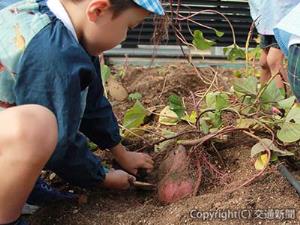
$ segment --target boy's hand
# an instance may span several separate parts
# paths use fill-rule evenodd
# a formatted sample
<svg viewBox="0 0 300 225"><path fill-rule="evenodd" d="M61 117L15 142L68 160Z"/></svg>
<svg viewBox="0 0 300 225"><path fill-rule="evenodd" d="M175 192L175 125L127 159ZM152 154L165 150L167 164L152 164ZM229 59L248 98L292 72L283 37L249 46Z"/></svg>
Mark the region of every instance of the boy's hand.
<svg viewBox="0 0 300 225"><path fill-rule="evenodd" d="M125 147L120 144L111 149L111 151L117 161L123 169L132 174L136 175L139 168L144 168L146 169L148 173L152 171L154 162L153 163L152 157L147 154L143 153L133 152L127 151Z"/></svg>
<svg viewBox="0 0 300 225"><path fill-rule="evenodd" d="M135 177L122 170L110 170L106 175L103 185L108 188L122 190L124 190L129 188L131 183L133 183L136 179Z"/></svg>

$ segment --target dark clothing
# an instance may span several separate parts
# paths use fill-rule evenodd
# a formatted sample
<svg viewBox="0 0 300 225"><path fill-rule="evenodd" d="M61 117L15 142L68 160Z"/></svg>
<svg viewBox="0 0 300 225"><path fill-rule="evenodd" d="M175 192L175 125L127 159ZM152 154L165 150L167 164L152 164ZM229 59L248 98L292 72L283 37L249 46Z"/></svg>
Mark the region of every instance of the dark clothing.
<svg viewBox="0 0 300 225"><path fill-rule="evenodd" d="M103 95L103 88L100 75L100 67L98 58L90 56L65 26L49 9L44 0L24 0L8 6L0 11L0 101L18 105L31 104L36 104L44 106L51 110L57 118L59 139L55 152L45 167L53 171L70 183L81 186L89 186L97 184L105 178L105 172L100 160L89 150L86 136L102 148L111 148L120 142L119 128L111 106L107 99ZM48 128L45 127L45 134Z"/></svg>
<svg viewBox="0 0 300 225"><path fill-rule="evenodd" d="M272 47L275 48L280 49L278 44L276 40L274 35L260 35L260 48L264 49L268 49Z"/></svg>

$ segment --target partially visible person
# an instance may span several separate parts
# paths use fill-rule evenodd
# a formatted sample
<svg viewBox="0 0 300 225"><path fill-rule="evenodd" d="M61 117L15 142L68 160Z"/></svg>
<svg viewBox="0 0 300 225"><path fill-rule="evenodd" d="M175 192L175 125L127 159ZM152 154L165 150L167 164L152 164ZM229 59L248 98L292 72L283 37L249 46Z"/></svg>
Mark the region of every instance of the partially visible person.
<svg viewBox="0 0 300 225"><path fill-rule="evenodd" d="M284 59L284 55L280 49L275 39L273 29L283 16L285 16L300 0L249 0L250 11L252 18L255 22L256 27L260 37L260 46L262 50L260 61L261 70L260 83L263 85L269 81L272 76L277 75L274 79L277 87L281 89L284 93L284 82L287 81L287 76L283 64Z"/></svg>
<svg viewBox="0 0 300 225"><path fill-rule="evenodd" d="M21 211L22 207L34 185L35 181L48 160L53 153L58 140L58 131L56 119L53 113L48 109L39 105L29 104L10 108L0 112L0 176L1 180L0 185L0 224L10 224L25 225L22 220L13 222ZM4 108L4 105L0 103L0 107ZM47 131L45 133L45 127L47 127Z"/></svg>
<svg viewBox="0 0 300 225"><path fill-rule="evenodd" d="M291 86L291 88L299 103L300 101L300 2L299 4L291 10L289 14L284 17L274 29L275 36L278 43L285 55L288 59L288 80Z"/></svg>

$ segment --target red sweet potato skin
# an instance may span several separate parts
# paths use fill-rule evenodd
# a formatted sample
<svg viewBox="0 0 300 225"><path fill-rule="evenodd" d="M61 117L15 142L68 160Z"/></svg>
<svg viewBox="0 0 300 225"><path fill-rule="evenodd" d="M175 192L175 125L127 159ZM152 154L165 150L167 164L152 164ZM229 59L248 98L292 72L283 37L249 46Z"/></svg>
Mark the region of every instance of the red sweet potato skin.
<svg viewBox="0 0 300 225"><path fill-rule="evenodd" d="M172 171L180 168L184 170L187 167L189 159L185 149L183 146L179 146L179 147L169 153L165 159L161 162L159 169L159 178L162 179L166 174L171 172Z"/></svg>
<svg viewBox="0 0 300 225"><path fill-rule="evenodd" d="M159 191L158 194L160 202L167 204L173 203L179 200L189 196L193 193L193 181L190 179L187 180L178 182L175 182L171 180L163 182L163 184L159 187Z"/></svg>
<svg viewBox="0 0 300 225"><path fill-rule="evenodd" d="M185 148L183 146L179 146L178 148L170 152L166 159L161 163L160 169L161 179L158 186L158 197L161 202L165 204L169 204L177 201L188 196L192 195L193 191L193 181L189 175L189 165L190 161Z"/></svg>

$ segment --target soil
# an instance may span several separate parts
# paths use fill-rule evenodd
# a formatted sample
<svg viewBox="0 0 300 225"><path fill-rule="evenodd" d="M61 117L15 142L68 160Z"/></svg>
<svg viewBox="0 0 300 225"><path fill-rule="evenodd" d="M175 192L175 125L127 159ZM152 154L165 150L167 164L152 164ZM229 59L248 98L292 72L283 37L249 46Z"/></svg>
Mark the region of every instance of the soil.
<svg viewBox="0 0 300 225"><path fill-rule="evenodd" d="M250 157L250 150L255 142L239 132L229 136L228 141L214 145L220 155L215 154L215 150L209 145L202 146L208 153L210 162L227 175L222 178L211 175L205 170L197 196L191 197L169 205L163 205L158 202L156 192L131 190L118 192L106 190L84 190L67 186L63 183L64 187L71 188L87 195L88 199L86 203L77 204L65 203L59 203L45 207L29 218L33 225L122 225L146 225L219 224L300 224L300 200L295 190L290 185L279 173L274 165L261 176L249 185L239 188L233 192L228 191L238 187L244 182L252 178L257 172L254 168L254 162ZM166 105L168 97L172 94L177 94L184 97L186 107L191 111L194 106L193 102L201 97L201 93L205 92L209 85L204 83L196 74L193 68L187 65L171 65L166 67L154 68L114 68L114 73L125 72L125 76L120 80L129 93L140 92L143 96L141 100L145 107L158 111ZM227 210L240 211L246 209L253 213L253 217L246 219L236 219L224 220L216 218L210 221L199 218L191 218L191 212L200 216L202 212L212 211L220 213ZM276 219L270 220L255 218L255 216L263 216L262 212L271 211L272 209L283 212L290 212L287 210L296 210L296 218L291 220L280 220ZM146 140L134 139L127 143L132 150L145 146L145 140L153 142L159 138L153 133L145 133L140 135ZM111 102L118 119L121 123L125 111L133 105L133 101L127 100L123 102ZM144 127L166 128L175 132L181 132L189 129L190 125L182 123L174 127L158 126L156 116ZM218 77L220 86L226 89L231 86L226 82L231 78L232 71L218 69L220 76ZM213 75L210 69L201 69L200 73L208 79L212 79ZM156 168L158 167L162 156L158 157L151 148L147 150L156 157ZM156 170L150 178L151 182L156 182L155 178ZM225 119L230 125L231 122L227 115ZM295 175L300 175L296 170ZM100 151L100 155L106 155ZM193 137L189 135L184 138Z"/></svg>

